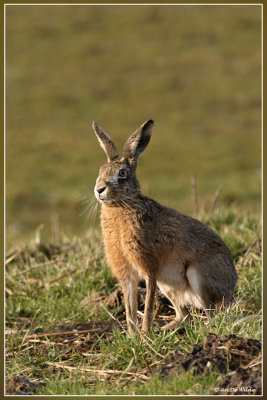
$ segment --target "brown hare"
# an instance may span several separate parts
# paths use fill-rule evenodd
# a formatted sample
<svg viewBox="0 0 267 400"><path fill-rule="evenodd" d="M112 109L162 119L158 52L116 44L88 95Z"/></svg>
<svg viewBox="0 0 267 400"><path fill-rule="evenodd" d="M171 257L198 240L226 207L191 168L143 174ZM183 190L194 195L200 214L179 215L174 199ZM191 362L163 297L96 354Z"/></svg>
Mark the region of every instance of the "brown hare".
<svg viewBox="0 0 267 400"><path fill-rule="evenodd" d="M148 332L151 326L153 313L153 304L157 285L162 292L172 303L176 312L175 320L164 327L174 327L189 316L188 305L203 309L216 308L229 305L233 301L237 277L235 266L229 249L219 236L208 227L199 221L160 204L154 200L141 194L139 184L136 177L137 160L149 143L152 134L153 120L148 120L135 131L125 143L122 157L120 157L112 140L97 123L93 122L93 128L101 146L107 156L108 162L101 166L94 190L96 198L101 204L101 221L105 251L108 263L121 285L124 294L128 331L132 336L136 330L137 324L137 295L138 281L144 277L147 289L142 330Z"/></svg>

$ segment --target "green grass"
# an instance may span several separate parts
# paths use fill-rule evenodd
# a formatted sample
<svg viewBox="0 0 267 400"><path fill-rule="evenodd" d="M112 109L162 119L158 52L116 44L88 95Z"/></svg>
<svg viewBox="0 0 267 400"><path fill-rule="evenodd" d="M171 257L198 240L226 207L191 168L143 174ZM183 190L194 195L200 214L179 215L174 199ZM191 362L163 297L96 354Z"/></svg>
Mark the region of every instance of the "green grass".
<svg viewBox="0 0 267 400"><path fill-rule="evenodd" d="M79 216L83 209L80 198L92 195L99 166L106 160L91 128L91 120L96 120L114 139L120 149L128 136L147 118L155 119L155 131L150 144L140 162L138 174L144 193L186 213L192 213L191 176L196 173L199 197L205 205L220 185L222 190L219 200L222 205L233 203L245 213L249 210L259 214L260 210L261 127L260 72L261 59L260 50L260 6L31 6L7 6L6 11L6 192L6 233L8 246L31 239L35 230L43 223L42 237L49 238L51 214L58 216L60 225L69 237L87 231L91 221Z"/></svg>
<svg viewBox="0 0 267 400"><path fill-rule="evenodd" d="M167 332L160 329L151 332L145 343L139 335L131 339L123 330L116 328L110 335L80 336L71 340L66 336L59 340L51 336L36 337L32 342L30 336L38 332L54 332L56 326L99 321L114 322L111 315L116 316L116 310L109 310L93 299L97 293L112 293L117 287L117 283L106 264L100 237L97 230L86 237L69 239L59 234L57 242L30 243L22 248L15 248L7 254L8 260L6 274L6 313L7 343L6 376L26 376L30 381L45 382L46 386L38 388L36 394L54 395L105 394L133 394L138 395L169 394L214 394L214 388L218 386L223 378L220 374L211 373L203 377L182 370L178 377L163 378L157 369L167 357L175 352L189 352L193 344L201 344L209 332L222 336L233 334L246 338L250 337L261 340L261 252L258 246L261 235L261 220L252 214L242 215L238 209L216 207L211 216L202 211L200 218L219 233L228 243L234 257L239 276L236 293L238 299L235 305L210 317L208 323L204 324L200 314L195 310L191 310L195 323L186 326L184 334L179 334L175 331ZM102 374L107 370L113 370L114 374ZM50 261L44 254L50 253Z"/></svg>

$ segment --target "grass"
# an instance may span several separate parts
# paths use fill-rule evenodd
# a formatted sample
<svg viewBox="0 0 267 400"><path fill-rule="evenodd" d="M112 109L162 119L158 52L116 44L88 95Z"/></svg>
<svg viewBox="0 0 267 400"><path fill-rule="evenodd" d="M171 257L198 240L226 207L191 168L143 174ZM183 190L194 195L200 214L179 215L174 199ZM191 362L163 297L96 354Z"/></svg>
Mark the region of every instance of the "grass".
<svg viewBox="0 0 267 400"><path fill-rule="evenodd" d="M155 121L155 130L149 147L140 161L138 174L144 193L187 214L192 212L190 178L196 173L199 195L205 203L219 187L223 186L220 199L223 205L233 204L244 211L260 212L261 106L260 6L40 6L6 5L6 197L6 234L8 246L31 239L34 231L43 223L43 234L48 240L51 215L56 215L68 237L86 232L91 223L79 216L83 209L80 198L91 195L99 167L105 159L91 128L91 120L96 120L114 139L120 150L125 140L141 123L152 117Z"/></svg>
<svg viewBox="0 0 267 400"><path fill-rule="evenodd" d="M101 305L101 301L94 301L99 293L112 293L117 287L117 283L106 264L98 229L82 239L77 237L69 238L59 235L57 242L30 243L22 248L13 248L8 255L6 278L6 315L7 343L6 376L24 376L34 382L43 382L47 385L37 388L36 394L72 395L87 394L117 395L122 394L148 395L157 394L214 394L214 388L219 385L223 378L220 374L208 373L203 378L191 372L180 371L179 380L175 377L163 378L157 367L161 365L167 357L176 352L189 352L193 345L202 343L210 331L221 336L235 334L239 337L261 339L261 253L259 240L261 236L261 220L252 215L243 215L237 209L216 207L211 215L201 211L200 218L219 233L228 243L234 257L239 276L236 294L238 300L234 306L210 317L208 323L203 323L202 315L191 309L194 323L185 327L184 335L175 331L165 332L159 327L143 340L140 334L131 339L124 331L125 326L124 317L120 320L123 328L115 327L112 334L98 334L89 329L87 335L76 332L70 336L65 333L62 337L56 327L64 326L67 331L73 324L104 323L113 322L116 317L116 309L109 310Z"/></svg>

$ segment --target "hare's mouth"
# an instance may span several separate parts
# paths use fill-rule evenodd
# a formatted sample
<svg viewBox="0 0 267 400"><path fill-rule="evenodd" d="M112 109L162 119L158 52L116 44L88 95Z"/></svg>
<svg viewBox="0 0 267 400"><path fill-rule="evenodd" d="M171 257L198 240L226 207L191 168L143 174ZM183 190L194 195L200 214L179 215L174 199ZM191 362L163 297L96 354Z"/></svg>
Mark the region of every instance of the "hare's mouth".
<svg viewBox="0 0 267 400"><path fill-rule="evenodd" d="M101 197L101 195L95 191L94 193L96 198L100 203L104 203L105 201L105 199Z"/></svg>
<svg viewBox="0 0 267 400"><path fill-rule="evenodd" d="M102 192L105 192L98 189L95 186L94 190L94 194L97 200L101 203L107 203L109 202L107 198L106 197L106 192L104 193Z"/></svg>

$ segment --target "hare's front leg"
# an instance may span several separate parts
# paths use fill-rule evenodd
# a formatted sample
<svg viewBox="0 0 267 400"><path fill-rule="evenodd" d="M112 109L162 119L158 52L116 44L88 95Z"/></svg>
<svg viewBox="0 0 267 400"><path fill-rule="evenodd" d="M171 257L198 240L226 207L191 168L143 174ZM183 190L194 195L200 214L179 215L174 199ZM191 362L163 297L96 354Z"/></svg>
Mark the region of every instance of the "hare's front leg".
<svg viewBox="0 0 267 400"><path fill-rule="evenodd" d="M142 330L147 333L149 332L151 325L153 317L153 308L155 295L156 287L156 278L152 276L151 276L146 279L146 293L145 306L143 322L142 326Z"/></svg>
<svg viewBox="0 0 267 400"><path fill-rule="evenodd" d="M120 280L124 296L125 307L126 313L126 318L128 329L129 335L133 336L136 330L137 322L137 306L138 308L137 301L138 279L138 274L133 271L130 274L129 272Z"/></svg>

